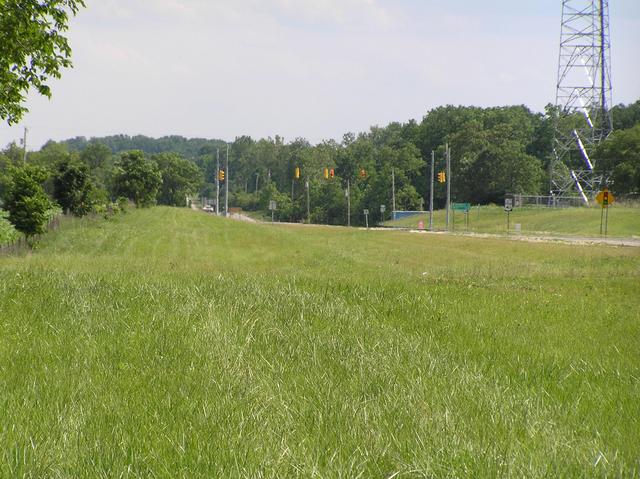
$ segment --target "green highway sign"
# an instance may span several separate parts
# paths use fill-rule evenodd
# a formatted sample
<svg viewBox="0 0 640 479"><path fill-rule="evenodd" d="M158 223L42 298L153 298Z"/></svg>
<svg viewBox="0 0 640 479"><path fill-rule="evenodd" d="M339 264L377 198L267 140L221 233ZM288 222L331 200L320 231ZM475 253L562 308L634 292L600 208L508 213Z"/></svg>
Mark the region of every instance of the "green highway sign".
<svg viewBox="0 0 640 479"><path fill-rule="evenodd" d="M453 203L452 206L454 211L462 211L467 212L469 211L471 206L470 203Z"/></svg>

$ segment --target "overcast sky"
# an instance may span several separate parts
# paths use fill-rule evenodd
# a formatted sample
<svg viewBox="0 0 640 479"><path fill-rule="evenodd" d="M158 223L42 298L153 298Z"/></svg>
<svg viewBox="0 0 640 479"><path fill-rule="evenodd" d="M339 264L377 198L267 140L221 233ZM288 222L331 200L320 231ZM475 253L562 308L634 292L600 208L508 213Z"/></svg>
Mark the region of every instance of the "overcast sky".
<svg viewBox="0 0 640 479"><path fill-rule="evenodd" d="M561 0L87 0L88 7L75 18L69 31L75 67L64 72L61 80L52 82L53 99L31 95L27 105L31 111L16 128L0 123L0 147L21 137L24 125L29 128L29 148L39 148L46 140L121 134L159 136L173 134L231 140L244 133L255 138L280 135L288 141L300 136L315 142L395 121L420 120L429 109L445 104L486 106L524 104L537 111L554 102L561 14ZM613 103L630 103L640 98L640 0L612 0L611 7Z"/></svg>

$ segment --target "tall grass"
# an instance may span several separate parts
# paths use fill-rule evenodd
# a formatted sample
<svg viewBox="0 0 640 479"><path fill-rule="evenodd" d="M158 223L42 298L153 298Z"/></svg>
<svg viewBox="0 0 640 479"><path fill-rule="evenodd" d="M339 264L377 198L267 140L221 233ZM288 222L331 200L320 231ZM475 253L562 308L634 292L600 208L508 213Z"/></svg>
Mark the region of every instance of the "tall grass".
<svg viewBox="0 0 640 479"><path fill-rule="evenodd" d="M640 474L640 338L639 313L640 255L637 249L514 243L497 240L236 223L185 210L156 208L105 221L78 220L49 235L36 252L21 258L0 258L0 476L13 477L447 477L636 476Z"/></svg>

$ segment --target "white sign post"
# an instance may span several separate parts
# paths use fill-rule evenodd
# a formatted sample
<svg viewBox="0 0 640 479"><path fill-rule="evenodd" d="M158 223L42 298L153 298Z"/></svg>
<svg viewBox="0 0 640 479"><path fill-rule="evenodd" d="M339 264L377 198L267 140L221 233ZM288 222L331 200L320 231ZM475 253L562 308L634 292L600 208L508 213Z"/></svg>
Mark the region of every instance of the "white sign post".
<svg viewBox="0 0 640 479"><path fill-rule="evenodd" d="M504 210L507 214L507 234L509 234L510 226L510 212L512 211L513 207L513 199L511 198L505 198L504 209Z"/></svg>
<svg viewBox="0 0 640 479"><path fill-rule="evenodd" d="M272 223L274 222L274 212L277 208L277 204L275 200L270 200L269 205L269 210L271 211L271 215Z"/></svg>

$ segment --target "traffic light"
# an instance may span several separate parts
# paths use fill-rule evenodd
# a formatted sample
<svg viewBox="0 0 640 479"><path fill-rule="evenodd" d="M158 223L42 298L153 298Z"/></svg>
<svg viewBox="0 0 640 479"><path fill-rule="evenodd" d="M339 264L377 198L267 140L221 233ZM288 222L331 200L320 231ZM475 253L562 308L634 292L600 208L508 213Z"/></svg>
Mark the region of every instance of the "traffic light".
<svg viewBox="0 0 640 479"><path fill-rule="evenodd" d="M218 179L220 182L224 182L225 180L225 171L222 169L220 169L218 173Z"/></svg>
<svg viewBox="0 0 640 479"><path fill-rule="evenodd" d="M329 174L330 178L334 178L335 173L334 168L332 168L329 170Z"/></svg>
<svg viewBox="0 0 640 479"><path fill-rule="evenodd" d="M329 178L329 170L328 168L324 168L324 178L327 179Z"/></svg>
<svg viewBox="0 0 640 479"><path fill-rule="evenodd" d="M441 183L445 183L446 181L446 174L444 171L440 171L438 174L438 182Z"/></svg>
<svg viewBox="0 0 640 479"><path fill-rule="evenodd" d="M300 177L300 169L301 168L297 167L296 166L294 175L295 179L299 179Z"/></svg>
<svg viewBox="0 0 640 479"><path fill-rule="evenodd" d="M366 178L367 174L366 176L366 171L365 169L361 169L360 172L360 176L362 179Z"/></svg>

